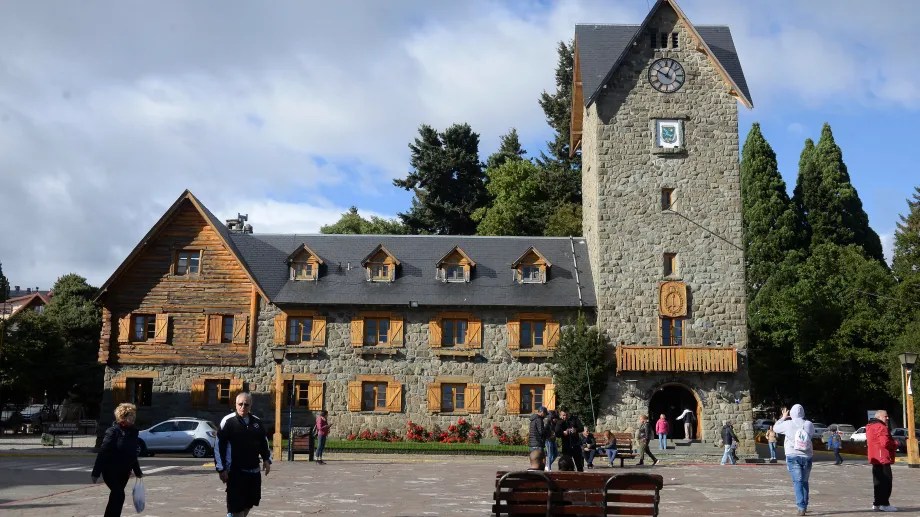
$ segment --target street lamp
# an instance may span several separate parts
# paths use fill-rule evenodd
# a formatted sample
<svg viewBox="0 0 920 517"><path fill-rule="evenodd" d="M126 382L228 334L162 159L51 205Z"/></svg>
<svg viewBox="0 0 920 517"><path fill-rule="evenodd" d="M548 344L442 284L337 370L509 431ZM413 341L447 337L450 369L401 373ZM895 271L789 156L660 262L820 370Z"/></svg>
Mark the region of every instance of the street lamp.
<svg viewBox="0 0 920 517"><path fill-rule="evenodd" d="M920 467L920 455L918 455L918 444L915 432L915 422L911 382L911 377L912 369L918 358L918 353L906 352L899 355L900 362L905 372L905 397L907 428L908 428L907 439L907 455L908 467L912 468L916 468Z"/></svg>
<svg viewBox="0 0 920 517"><path fill-rule="evenodd" d="M281 461L282 447L281 418L281 405L283 389L282 366L287 350L283 347L276 347L271 349L272 357L276 365L275 378L276 387L275 392L275 429L273 437L273 456L277 461Z"/></svg>

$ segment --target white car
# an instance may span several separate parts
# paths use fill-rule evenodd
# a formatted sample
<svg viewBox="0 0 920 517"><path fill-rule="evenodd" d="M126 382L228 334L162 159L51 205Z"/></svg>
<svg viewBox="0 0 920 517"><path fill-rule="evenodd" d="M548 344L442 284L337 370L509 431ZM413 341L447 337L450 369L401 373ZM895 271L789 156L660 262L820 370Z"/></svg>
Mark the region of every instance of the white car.
<svg viewBox="0 0 920 517"><path fill-rule="evenodd" d="M139 432L138 441L138 456L151 455L155 452L191 452L192 456L199 458L209 457L216 446L218 427L212 422L202 419L187 417L178 417L157 424L145 430Z"/></svg>
<svg viewBox="0 0 920 517"><path fill-rule="evenodd" d="M856 431L855 427L849 424L831 424L828 428L828 430L835 430L839 432L842 440L849 440L850 438Z"/></svg>
<svg viewBox="0 0 920 517"><path fill-rule="evenodd" d="M857 442L866 442L867 438L866 437L866 427L864 426L856 430L850 437L850 441Z"/></svg>
<svg viewBox="0 0 920 517"><path fill-rule="evenodd" d="M813 422L814 429L813 438L817 438L819 439L824 438L829 428L823 423Z"/></svg>

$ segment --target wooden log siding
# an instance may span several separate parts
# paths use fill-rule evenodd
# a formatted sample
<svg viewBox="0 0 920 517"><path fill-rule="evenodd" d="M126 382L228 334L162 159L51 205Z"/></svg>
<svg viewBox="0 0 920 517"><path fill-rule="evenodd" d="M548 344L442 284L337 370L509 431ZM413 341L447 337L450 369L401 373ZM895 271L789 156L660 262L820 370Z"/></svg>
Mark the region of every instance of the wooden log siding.
<svg viewBox="0 0 920 517"><path fill-rule="evenodd" d="M255 287L235 256L223 246L219 236L205 221L189 200L185 200L158 233L151 238L140 252L108 289L103 300L105 319L100 341L100 360L113 364L172 364L245 366L251 364L251 344L235 337L234 343L208 343L207 319L210 314L220 313L240 318L250 314ZM128 339L119 339L119 320L132 313L168 315L166 339L134 344ZM176 252L183 250L201 250L200 272L196 275L175 275L173 269Z"/></svg>
<svg viewBox="0 0 920 517"><path fill-rule="evenodd" d="M737 372L737 348L692 347L684 346L661 347L643 346L617 346L616 353L617 371L643 371L700 372L704 373L719 372Z"/></svg>

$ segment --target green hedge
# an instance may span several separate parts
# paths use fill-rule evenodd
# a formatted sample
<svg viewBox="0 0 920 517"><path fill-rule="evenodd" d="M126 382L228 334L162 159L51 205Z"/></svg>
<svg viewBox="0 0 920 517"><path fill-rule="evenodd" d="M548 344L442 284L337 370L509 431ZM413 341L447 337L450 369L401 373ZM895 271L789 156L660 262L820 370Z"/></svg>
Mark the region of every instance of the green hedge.
<svg viewBox="0 0 920 517"><path fill-rule="evenodd" d="M345 452L379 453L394 454L436 454L459 455L529 455L529 448L525 446L519 446L484 444L452 443L454 444L434 442L388 442L356 440L352 441L338 439L336 440L327 440L325 449L330 451ZM287 448L287 439L282 445Z"/></svg>

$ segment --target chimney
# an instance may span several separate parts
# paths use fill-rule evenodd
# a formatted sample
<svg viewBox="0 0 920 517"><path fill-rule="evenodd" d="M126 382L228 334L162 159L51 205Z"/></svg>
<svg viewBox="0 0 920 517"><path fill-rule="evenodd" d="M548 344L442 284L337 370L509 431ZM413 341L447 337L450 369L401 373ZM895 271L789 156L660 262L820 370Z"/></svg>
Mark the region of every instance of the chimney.
<svg viewBox="0 0 920 517"><path fill-rule="evenodd" d="M15 292L18 296L18 292L20 291L20 286L16 285L18 286L15 286Z"/></svg>
<svg viewBox="0 0 920 517"><path fill-rule="evenodd" d="M31 294L31 288L27 287L26 290L26 292L27 294Z"/></svg>
<svg viewBox="0 0 920 517"><path fill-rule="evenodd" d="M34 292L37 292L35 293L39 292L39 288L37 285L34 289Z"/></svg>

